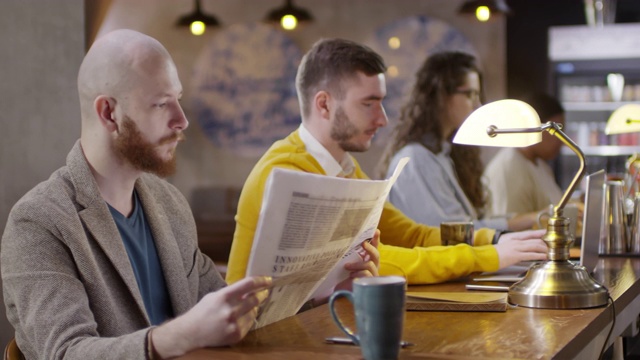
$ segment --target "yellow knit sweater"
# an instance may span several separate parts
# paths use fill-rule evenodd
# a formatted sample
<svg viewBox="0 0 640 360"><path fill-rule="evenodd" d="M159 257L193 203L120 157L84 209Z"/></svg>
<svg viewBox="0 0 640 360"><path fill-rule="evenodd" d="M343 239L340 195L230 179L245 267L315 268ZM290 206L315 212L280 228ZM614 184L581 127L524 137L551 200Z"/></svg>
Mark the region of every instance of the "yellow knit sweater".
<svg viewBox="0 0 640 360"><path fill-rule="evenodd" d="M405 277L409 284L421 284L436 283L468 275L474 272L497 271L499 264L497 250L490 244L496 231L489 229L479 229L475 231L474 245L440 246L440 233L439 228L419 224L408 218L387 201L378 226L381 232L381 243L378 248L380 252L380 275L399 275ZM233 283L245 277L246 271L260 212L266 180L274 167L325 175L323 168L306 150L297 130L282 140L275 142L254 167L245 183L239 200L234 237L231 249L226 278L228 283ZM369 179L354 159L356 178Z"/></svg>

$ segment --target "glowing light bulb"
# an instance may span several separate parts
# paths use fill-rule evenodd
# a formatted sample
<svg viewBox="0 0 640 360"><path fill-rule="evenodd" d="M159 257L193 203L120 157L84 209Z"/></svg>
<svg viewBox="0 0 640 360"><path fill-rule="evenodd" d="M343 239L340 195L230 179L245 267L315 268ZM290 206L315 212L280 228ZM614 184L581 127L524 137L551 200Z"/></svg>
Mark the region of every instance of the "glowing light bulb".
<svg viewBox="0 0 640 360"><path fill-rule="evenodd" d="M298 22L295 16L291 15L286 15L281 18L281 26L286 30L292 30L296 28Z"/></svg>
<svg viewBox="0 0 640 360"><path fill-rule="evenodd" d="M192 34L197 36L202 35L205 31L206 26L205 25L202 21L195 21L191 23L190 28Z"/></svg>
<svg viewBox="0 0 640 360"><path fill-rule="evenodd" d="M394 36L394 37L389 38L388 43L389 47L392 49L397 49L400 47L401 43L399 38Z"/></svg>
<svg viewBox="0 0 640 360"><path fill-rule="evenodd" d="M479 21L484 22L488 21L490 19L491 13L490 9L486 6L479 6L476 10L476 16Z"/></svg>

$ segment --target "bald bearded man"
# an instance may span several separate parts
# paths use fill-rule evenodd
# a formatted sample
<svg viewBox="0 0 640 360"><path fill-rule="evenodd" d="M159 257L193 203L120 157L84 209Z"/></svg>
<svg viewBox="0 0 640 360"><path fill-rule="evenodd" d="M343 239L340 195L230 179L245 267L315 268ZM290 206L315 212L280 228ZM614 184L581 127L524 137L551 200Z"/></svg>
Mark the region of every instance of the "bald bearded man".
<svg viewBox="0 0 640 360"><path fill-rule="evenodd" d="M198 250L195 224L188 203L178 190L161 178L173 173L176 167L175 150L189 124L179 103L183 91L175 65L165 48L155 39L131 30L117 30L97 39L83 60L78 77L81 113L81 136L67 156L66 164L25 195L11 210L2 240L0 256L4 296L8 318L14 327L17 344L27 358L66 359L141 359L174 357L200 347L228 345L239 341L252 326L260 303L266 298L271 279L266 277L251 277L227 287L211 260Z"/></svg>

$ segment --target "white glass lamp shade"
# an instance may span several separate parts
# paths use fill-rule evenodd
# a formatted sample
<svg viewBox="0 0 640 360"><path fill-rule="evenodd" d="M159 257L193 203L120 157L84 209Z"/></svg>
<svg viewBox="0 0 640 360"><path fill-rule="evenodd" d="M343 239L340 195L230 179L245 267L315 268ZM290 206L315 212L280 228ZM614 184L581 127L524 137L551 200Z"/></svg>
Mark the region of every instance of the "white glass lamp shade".
<svg viewBox="0 0 640 360"><path fill-rule="evenodd" d="M615 110L609 118L605 130L605 134L617 134L635 132L640 132L640 105L636 104L627 104Z"/></svg>
<svg viewBox="0 0 640 360"><path fill-rule="evenodd" d="M453 140L454 143L482 146L509 147L525 147L537 143L542 140L540 119L536 111L528 104L522 101L511 99L506 99L489 103L480 107L469 115L458 130ZM511 133L490 136L487 131L491 126L499 130L515 130Z"/></svg>

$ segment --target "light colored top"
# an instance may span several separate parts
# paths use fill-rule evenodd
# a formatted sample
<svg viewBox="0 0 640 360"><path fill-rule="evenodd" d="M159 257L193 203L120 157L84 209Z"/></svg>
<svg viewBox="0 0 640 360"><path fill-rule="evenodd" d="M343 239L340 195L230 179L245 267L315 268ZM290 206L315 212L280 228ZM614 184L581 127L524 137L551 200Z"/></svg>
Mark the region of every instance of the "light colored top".
<svg viewBox="0 0 640 360"><path fill-rule="evenodd" d="M378 248L380 253L380 275L399 275L405 277L409 284L437 283L467 275L480 271L496 271L500 265L495 247L490 245L496 232L490 229L479 229L475 231L474 246L463 244L455 246L441 246L439 227L431 227L419 224L408 218L392 205L386 201L378 226L381 232L381 243ZM236 217L236 227L227 269L227 280L232 283L245 277L246 272L259 217L266 181L273 168L277 167L298 171L327 175L330 165L332 160L327 158L317 159L310 152L317 154L318 149L313 140L306 144L301 137L304 128L293 132L287 137L274 143L253 168L243 187L239 201ZM349 156L354 165L353 178L368 179L355 159Z"/></svg>
<svg viewBox="0 0 640 360"><path fill-rule="evenodd" d="M399 160L404 157L410 157L410 160L397 180L389 195L389 201L406 215L417 222L433 226L439 226L441 222L450 221L472 221L475 228L486 227L497 229L507 229L507 221L506 217L478 219L477 212L461 188L456 175L453 162L450 156L451 144L443 141L442 150L439 154L435 154L421 144L414 142L403 147L393 156L387 172L387 178L391 175Z"/></svg>
<svg viewBox="0 0 640 360"><path fill-rule="evenodd" d="M562 191L555 181L551 167L544 161L539 159L534 163L530 161L519 151L515 148L504 148L498 152L486 167L484 175L490 195L492 213L522 213L540 211L552 203L556 203L562 198Z"/></svg>

